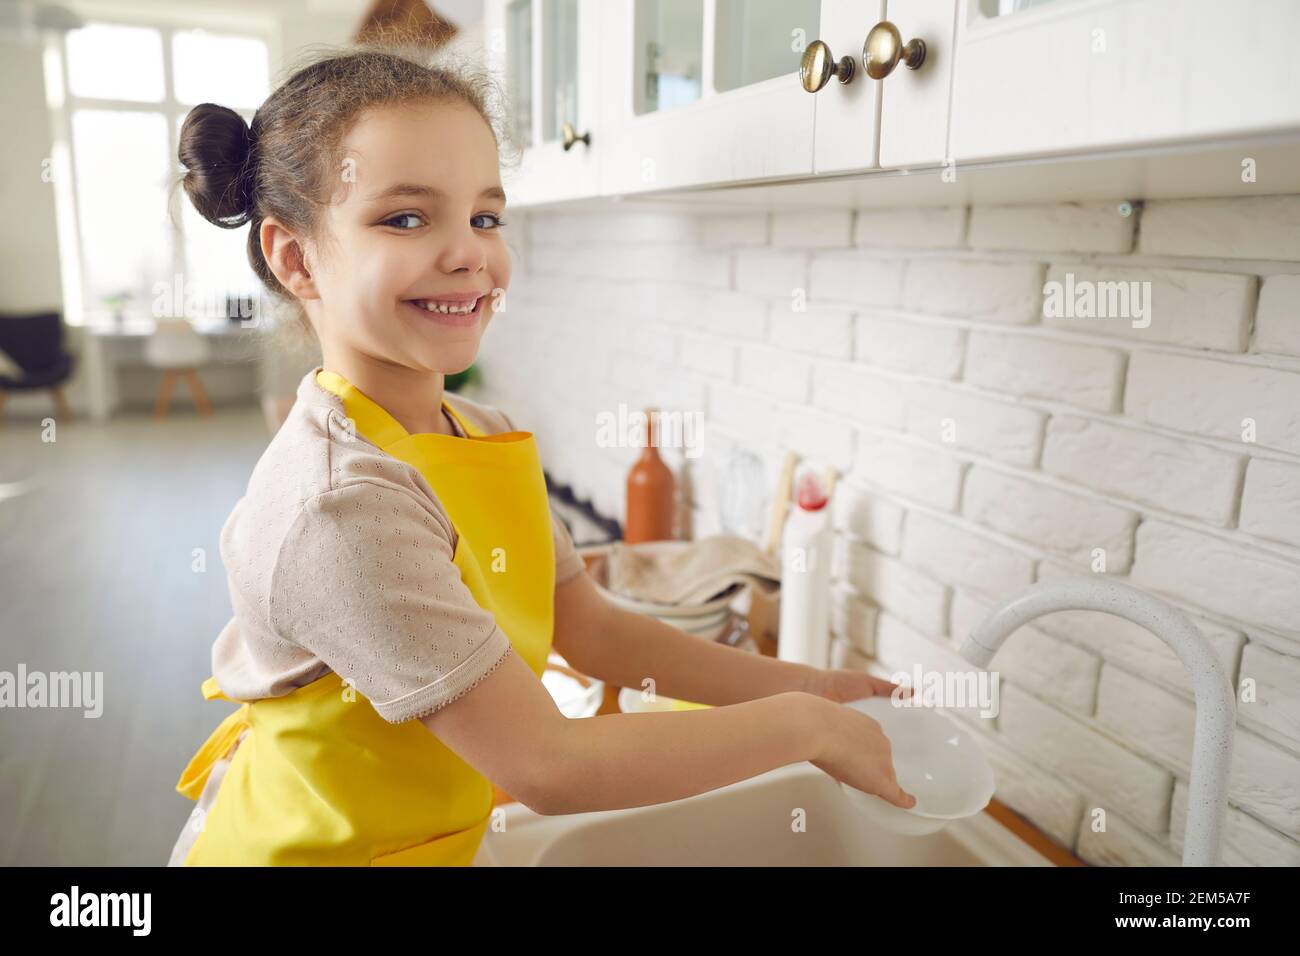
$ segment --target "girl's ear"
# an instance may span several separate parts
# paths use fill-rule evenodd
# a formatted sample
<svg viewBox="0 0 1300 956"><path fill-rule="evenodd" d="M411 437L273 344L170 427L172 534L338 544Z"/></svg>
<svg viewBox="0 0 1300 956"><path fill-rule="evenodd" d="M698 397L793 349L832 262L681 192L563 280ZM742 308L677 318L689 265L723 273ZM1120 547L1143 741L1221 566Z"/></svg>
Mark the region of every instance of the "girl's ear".
<svg viewBox="0 0 1300 956"><path fill-rule="evenodd" d="M303 242L274 217L268 217L262 222L259 236L263 254L269 268L283 287L299 299L314 299L320 296L307 266Z"/></svg>

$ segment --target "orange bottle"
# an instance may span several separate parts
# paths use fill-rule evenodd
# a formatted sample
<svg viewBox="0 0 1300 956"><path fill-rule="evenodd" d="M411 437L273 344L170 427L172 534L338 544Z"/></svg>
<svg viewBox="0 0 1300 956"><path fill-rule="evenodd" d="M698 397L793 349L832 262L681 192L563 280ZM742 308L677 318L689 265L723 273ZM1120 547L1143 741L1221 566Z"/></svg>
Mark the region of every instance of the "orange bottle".
<svg viewBox="0 0 1300 956"><path fill-rule="evenodd" d="M629 471L626 486L626 509L623 540L627 543L674 539L675 479L672 472L658 455L658 431L657 410L647 409L647 443L638 459Z"/></svg>

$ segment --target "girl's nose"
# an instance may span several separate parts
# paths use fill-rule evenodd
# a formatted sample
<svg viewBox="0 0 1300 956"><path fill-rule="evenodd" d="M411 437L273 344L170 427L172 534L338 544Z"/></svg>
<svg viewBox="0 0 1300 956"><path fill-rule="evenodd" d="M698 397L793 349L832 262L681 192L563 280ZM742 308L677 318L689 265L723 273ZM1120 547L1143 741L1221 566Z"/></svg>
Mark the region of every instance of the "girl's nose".
<svg viewBox="0 0 1300 956"><path fill-rule="evenodd" d="M464 230L459 230L444 239L438 258L438 265L441 271L448 273L465 270L472 274L486 269L487 250L485 241L467 225Z"/></svg>

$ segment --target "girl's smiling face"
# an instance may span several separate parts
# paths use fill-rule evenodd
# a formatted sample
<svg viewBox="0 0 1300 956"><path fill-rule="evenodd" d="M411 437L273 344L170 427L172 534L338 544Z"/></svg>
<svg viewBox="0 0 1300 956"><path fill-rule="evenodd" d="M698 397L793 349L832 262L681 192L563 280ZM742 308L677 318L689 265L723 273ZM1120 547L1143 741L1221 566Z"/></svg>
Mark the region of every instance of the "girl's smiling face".
<svg viewBox="0 0 1300 956"><path fill-rule="evenodd" d="M312 282L319 297L307 305L326 357L349 352L366 360L422 372L457 373L474 362L482 336L509 281L512 261L500 230L506 202L500 183L497 144L484 118L471 105L452 99L381 107L366 111L345 137L339 196L326 210L324 249L309 243ZM457 314L464 302L449 314L430 310L423 304L460 298L475 306L469 314Z"/></svg>

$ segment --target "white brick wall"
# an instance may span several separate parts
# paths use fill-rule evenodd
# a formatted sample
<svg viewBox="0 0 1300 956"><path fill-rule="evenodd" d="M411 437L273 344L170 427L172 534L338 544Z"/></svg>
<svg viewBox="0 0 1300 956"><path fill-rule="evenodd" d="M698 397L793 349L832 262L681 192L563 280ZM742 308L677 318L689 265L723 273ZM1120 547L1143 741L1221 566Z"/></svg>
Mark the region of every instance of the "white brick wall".
<svg viewBox="0 0 1300 956"><path fill-rule="evenodd" d="M951 586L961 586L990 595L1010 593L1032 583L1034 575L1034 561L1030 555L1010 548L964 524L937 518L928 513L916 511L907 516L902 559L908 564Z"/></svg>
<svg viewBox="0 0 1300 956"><path fill-rule="evenodd" d="M955 379L960 375L966 335L963 330L949 325L919 323L913 320L899 319L864 312L857 315L854 359L863 363L925 376L932 379Z"/></svg>
<svg viewBox="0 0 1300 956"><path fill-rule="evenodd" d="M1084 811L1085 799L1078 791L1049 771L1020 756L1000 738L986 739L981 742L993 768L997 785L996 798L1027 818L1061 845L1073 848Z"/></svg>
<svg viewBox="0 0 1300 956"><path fill-rule="evenodd" d="M1300 279L1300 275L1274 275L1265 279L1261 289L1255 324L1253 351L1271 352L1300 357Z"/></svg>
<svg viewBox="0 0 1300 956"><path fill-rule="evenodd" d="M969 389L959 389L922 380L909 382L903 402L907 432L926 441L950 445L956 449L967 450L1012 464L1031 467L1037 462L1041 446L1045 415L1041 411L1003 400L987 398Z"/></svg>
<svg viewBox="0 0 1300 956"><path fill-rule="evenodd" d="M1240 528L1252 534L1300 547L1300 466L1287 462L1257 459L1251 461L1247 470L1245 487L1241 505Z"/></svg>
<svg viewBox="0 0 1300 956"><path fill-rule="evenodd" d="M784 452L791 449L843 468L832 505L834 667L963 668L956 648L993 602L1030 583L1089 573L1093 548L1106 549L1106 573L1159 595L1189 615L1233 679L1255 695L1240 701L1224 856L1229 865L1296 865L1300 858L1300 197L1152 201L1123 218L1116 201L920 210L816 210L724 216L527 214L508 315L493 324L482 355L487 396L537 433L547 470L620 520L626 474L636 450L594 448L592 416L624 402L704 410L718 437L691 466L689 503L704 534L717 532L721 502L738 506L743 489L725 485L733 442L761 456L766 484L748 506L761 524ZM1183 845L1193 688L1177 655L1155 637L1119 618L1079 611L1046 616L1011 637L992 665L1005 675L997 720L960 715L986 744L999 779L998 797L1086 861L1102 865L1177 864ZM1131 318L1044 316L1045 281L1151 283L1151 325L1135 329ZM1105 810L1106 830L1093 830L1097 809Z"/></svg>
<svg viewBox="0 0 1300 956"><path fill-rule="evenodd" d="M1133 535L1138 517L1133 512L1094 498L1088 498L1015 475L978 466L968 474L963 491L962 514L972 521L1089 567L1096 550L1104 552L1108 570L1116 572L1126 571L1131 562Z"/></svg>
<svg viewBox="0 0 1300 956"><path fill-rule="evenodd" d="M1002 686L998 730L1017 751L1069 780L1091 798L1090 807L1102 806L1109 816L1123 818L1158 836L1167 828L1173 777L1169 771L1124 745L1100 727L1066 714L1008 682Z"/></svg>
<svg viewBox="0 0 1300 956"><path fill-rule="evenodd" d="M900 440L886 434L861 432L858 442L857 473L871 482L899 495L927 505L951 511L957 508L964 464L942 449L929 446L914 440Z"/></svg>
<svg viewBox="0 0 1300 956"><path fill-rule="evenodd" d="M935 207L922 209L865 209L857 211L853 243L860 247L907 248L915 249L934 248L955 248L961 246L966 226L967 212L965 207L948 208Z"/></svg>
<svg viewBox="0 0 1300 956"><path fill-rule="evenodd" d="M902 303L910 311L925 314L961 316L979 321L1002 324L1023 324L1033 322L1041 311L1042 267L1034 263L950 259L933 257L910 260L905 274Z"/></svg>
<svg viewBox="0 0 1300 956"><path fill-rule="evenodd" d="M1047 326L1088 333L1239 353L1246 349L1255 308L1257 280L1252 276L1141 267L1124 268L1052 263L1046 281L1076 290L1073 307L1045 309L1044 321ZM1086 283L1095 298L1091 307L1080 299L1078 292Z"/></svg>
<svg viewBox="0 0 1300 956"><path fill-rule="evenodd" d="M857 364L825 362L817 366L813 383L812 405L841 414L858 417L862 422L901 431L905 419L906 407L902 383L898 380Z"/></svg>
<svg viewBox="0 0 1300 956"><path fill-rule="evenodd" d="M772 246L784 248L842 248L848 245L853 226L851 211L784 211L772 215Z"/></svg>
<svg viewBox="0 0 1300 956"><path fill-rule="evenodd" d="M783 349L831 358L848 359L853 351L853 313L846 310L814 306L802 311L793 310L790 300L773 304L770 319L771 343Z"/></svg>
<svg viewBox="0 0 1300 956"><path fill-rule="evenodd" d="M1213 535L1158 520L1146 520L1137 531L1137 557L1131 574L1134 584L1203 606L1224 616L1254 621L1300 642L1300 570L1295 563Z"/></svg>
<svg viewBox="0 0 1300 956"><path fill-rule="evenodd" d="M996 334L974 330L969 337L964 378L967 382L1016 397L1051 400L1098 411L1110 411L1117 408L1122 389L1125 355L1117 350L1040 337Z"/></svg>
<svg viewBox="0 0 1300 956"><path fill-rule="evenodd" d="M1238 499L1242 458L1208 445L1171 438L1138 429L1067 415L1054 415L1048 425L1041 468L1048 473L1087 488L1144 505L1156 507L1221 526L1229 525ZM1261 502L1266 513L1270 510Z"/></svg>
<svg viewBox="0 0 1300 956"><path fill-rule="evenodd" d="M1140 252L1167 255L1300 261L1300 196L1265 196L1255 198L1148 201L1142 216Z"/></svg>
<svg viewBox="0 0 1300 956"><path fill-rule="evenodd" d="M895 306L901 301L904 263L900 260L891 260L852 251L814 252L808 270L810 296L827 301L848 301L858 305Z"/></svg>
<svg viewBox="0 0 1300 956"><path fill-rule="evenodd" d="M1300 403L1295 400L1300 391L1300 372L1154 352L1135 352L1130 363L1124 404L1126 415L1140 421L1195 435L1220 438L1247 446L1252 444L1300 455Z"/></svg>
<svg viewBox="0 0 1300 956"><path fill-rule="evenodd" d="M972 208L969 229L972 248L995 250L1025 250L1037 252L1078 252L1121 253L1131 251L1136 217L1117 215L1116 203L1092 202L1040 205L985 205Z"/></svg>

